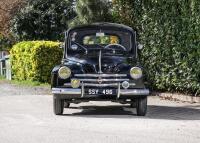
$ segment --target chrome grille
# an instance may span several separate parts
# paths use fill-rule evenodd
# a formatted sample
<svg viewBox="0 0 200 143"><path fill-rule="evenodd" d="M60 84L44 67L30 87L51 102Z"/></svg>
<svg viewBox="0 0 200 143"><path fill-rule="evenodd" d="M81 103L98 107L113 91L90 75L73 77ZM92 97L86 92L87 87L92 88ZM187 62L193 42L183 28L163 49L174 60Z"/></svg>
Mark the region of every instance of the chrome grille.
<svg viewBox="0 0 200 143"><path fill-rule="evenodd" d="M127 75L125 74L75 74L75 77L116 77L114 78L119 77L127 77Z"/></svg>
<svg viewBox="0 0 200 143"><path fill-rule="evenodd" d="M129 79L79 79L80 81L87 82L97 82L101 80L103 82L116 82L129 81Z"/></svg>
<svg viewBox="0 0 200 143"><path fill-rule="evenodd" d="M129 79L128 79L126 74L74 74L75 78L79 79L81 82L82 83L86 86L91 86L95 87L94 86L98 87L102 86L103 87L110 86L114 87L112 86L117 86L119 84L124 81L129 81Z"/></svg>

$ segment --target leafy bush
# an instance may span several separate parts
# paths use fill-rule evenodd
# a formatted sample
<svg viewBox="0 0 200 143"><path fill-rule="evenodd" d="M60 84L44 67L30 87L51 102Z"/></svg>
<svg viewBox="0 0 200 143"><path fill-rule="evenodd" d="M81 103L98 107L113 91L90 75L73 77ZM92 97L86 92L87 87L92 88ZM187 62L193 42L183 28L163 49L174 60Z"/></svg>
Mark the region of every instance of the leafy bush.
<svg viewBox="0 0 200 143"><path fill-rule="evenodd" d="M181 1L157 1L153 0L145 1L140 0L136 1L130 0L113 0L114 9L114 13L115 19L119 22L123 23L132 27L138 31L140 41L145 47L140 56L143 64L146 70L146 75L148 76L149 84L152 89L167 91L178 91L196 94L200 94L200 33L200 21L199 8L200 2L199 0Z"/></svg>
<svg viewBox="0 0 200 143"><path fill-rule="evenodd" d="M8 51L13 43L14 41L10 38L4 36L0 34L0 51L4 50Z"/></svg>
<svg viewBox="0 0 200 143"><path fill-rule="evenodd" d="M46 41L24 41L26 42L22 42L15 44L11 50L11 62L12 68L13 78L17 80L26 80L44 82L50 82L51 71L56 64L60 64L60 63L62 56L62 49L59 48L60 44L61 43L56 42Z"/></svg>
<svg viewBox="0 0 200 143"><path fill-rule="evenodd" d="M27 0L27 5L19 11L13 19L12 22L11 32L14 34L17 39L18 40L22 41L23 40L59 40L63 38L63 32L68 29L68 21L75 17L75 13L73 9L73 0Z"/></svg>

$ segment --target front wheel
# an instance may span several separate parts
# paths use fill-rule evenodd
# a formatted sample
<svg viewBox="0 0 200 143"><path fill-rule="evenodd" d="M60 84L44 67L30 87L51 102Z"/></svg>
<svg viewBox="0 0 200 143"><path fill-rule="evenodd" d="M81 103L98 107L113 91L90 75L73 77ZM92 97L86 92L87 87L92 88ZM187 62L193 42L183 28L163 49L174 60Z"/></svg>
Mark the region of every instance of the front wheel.
<svg viewBox="0 0 200 143"><path fill-rule="evenodd" d="M137 116L145 116L147 111L147 96L145 97L141 97L137 99L136 109L137 113Z"/></svg>
<svg viewBox="0 0 200 143"><path fill-rule="evenodd" d="M56 95L53 95L53 106L54 114L57 115L62 115L63 114L64 106L64 101L63 100L56 97Z"/></svg>

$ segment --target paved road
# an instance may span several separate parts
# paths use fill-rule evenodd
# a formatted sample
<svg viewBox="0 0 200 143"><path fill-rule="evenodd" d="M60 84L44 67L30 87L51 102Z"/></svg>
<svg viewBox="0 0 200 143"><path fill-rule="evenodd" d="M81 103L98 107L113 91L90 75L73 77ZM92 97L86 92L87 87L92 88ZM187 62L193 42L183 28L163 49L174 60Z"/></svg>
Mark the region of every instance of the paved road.
<svg viewBox="0 0 200 143"><path fill-rule="evenodd" d="M200 104L179 103L170 101L161 100L157 97L149 97L149 107L147 117L139 117L135 116L135 109L132 109L127 106L109 102L94 102L78 104L79 105L72 104L71 109L65 109L63 116L55 116L52 112L52 96L20 95L4 95L0 91L0 143L141 143L170 143L196 143L200 142Z"/></svg>

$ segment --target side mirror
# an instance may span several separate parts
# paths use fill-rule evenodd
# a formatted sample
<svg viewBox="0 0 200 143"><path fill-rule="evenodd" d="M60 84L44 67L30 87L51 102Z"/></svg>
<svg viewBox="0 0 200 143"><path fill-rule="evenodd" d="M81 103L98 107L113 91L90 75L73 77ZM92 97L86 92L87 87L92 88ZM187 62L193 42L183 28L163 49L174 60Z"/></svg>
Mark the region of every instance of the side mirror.
<svg viewBox="0 0 200 143"><path fill-rule="evenodd" d="M142 44L138 44L138 49L141 50L142 50L144 46Z"/></svg>

